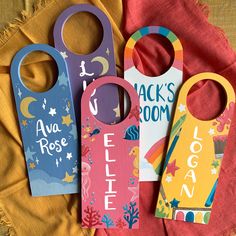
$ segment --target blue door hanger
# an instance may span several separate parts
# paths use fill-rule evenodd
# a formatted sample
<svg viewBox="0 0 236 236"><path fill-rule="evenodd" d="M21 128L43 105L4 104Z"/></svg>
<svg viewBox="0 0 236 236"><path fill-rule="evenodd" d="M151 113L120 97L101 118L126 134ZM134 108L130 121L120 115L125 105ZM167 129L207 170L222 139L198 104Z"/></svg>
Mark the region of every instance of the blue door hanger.
<svg viewBox="0 0 236 236"><path fill-rule="evenodd" d="M33 44L21 49L15 56L11 65L11 76L18 116L19 123L22 136L26 162L32 195L37 196L77 193L79 189L78 160L78 149L77 130L70 85L66 63L64 59L58 51L51 46L40 44ZM58 67L58 78L54 86L48 91L40 93L34 92L25 87L20 77L20 66L25 56L34 51L42 51L52 56L56 62Z"/></svg>

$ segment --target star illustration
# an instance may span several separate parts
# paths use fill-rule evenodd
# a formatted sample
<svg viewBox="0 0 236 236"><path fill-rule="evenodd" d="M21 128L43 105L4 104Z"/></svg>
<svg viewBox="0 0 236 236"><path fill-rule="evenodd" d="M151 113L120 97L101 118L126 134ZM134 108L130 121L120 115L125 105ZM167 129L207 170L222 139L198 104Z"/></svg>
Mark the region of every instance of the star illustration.
<svg viewBox="0 0 236 236"><path fill-rule="evenodd" d="M135 187L128 187L128 190L132 192L133 194L133 195L130 201L132 202L133 201L139 197L139 184Z"/></svg>
<svg viewBox="0 0 236 236"><path fill-rule="evenodd" d="M78 169L76 165L75 167L72 168L72 173L78 174L76 173L78 173Z"/></svg>
<svg viewBox="0 0 236 236"><path fill-rule="evenodd" d="M60 52L61 56L65 59L69 57L68 56L66 52L64 51L65 52Z"/></svg>
<svg viewBox="0 0 236 236"><path fill-rule="evenodd" d="M71 118L70 114L66 116L62 116L62 124L65 124L66 126L70 126L70 124L74 122L73 121Z"/></svg>
<svg viewBox="0 0 236 236"><path fill-rule="evenodd" d="M90 126L88 126L84 128L85 132L90 132L92 130Z"/></svg>
<svg viewBox="0 0 236 236"><path fill-rule="evenodd" d="M62 162L62 158L60 156L59 161Z"/></svg>
<svg viewBox="0 0 236 236"><path fill-rule="evenodd" d="M218 169L214 168L212 169L211 170L211 174L213 175L217 174L217 170Z"/></svg>
<svg viewBox="0 0 236 236"><path fill-rule="evenodd" d="M109 56L110 55L110 51L108 47L106 50L106 54Z"/></svg>
<svg viewBox="0 0 236 236"><path fill-rule="evenodd" d="M172 182L172 176L168 175L167 174L165 181L168 183Z"/></svg>
<svg viewBox="0 0 236 236"><path fill-rule="evenodd" d="M22 95L22 94L21 90L18 88L18 95L20 99Z"/></svg>
<svg viewBox="0 0 236 236"><path fill-rule="evenodd" d="M67 106L66 105L66 109L65 109L68 114L70 109L68 106Z"/></svg>
<svg viewBox="0 0 236 236"><path fill-rule="evenodd" d="M213 165L216 169L219 165L219 162L216 160L212 162L212 167Z"/></svg>
<svg viewBox="0 0 236 236"><path fill-rule="evenodd" d="M113 110L115 113L115 117L120 117L120 110L119 103L116 108L113 109Z"/></svg>
<svg viewBox="0 0 236 236"><path fill-rule="evenodd" d="M186 106L182 104L180 104L178 108L178 109L181 113L185 111L186 111Z"/></svg>
<svg viewBox="0 0 236 236"><path fill-rule="evenodd" d="M171 173L172 176L175 176L175 170L176 172L179 168L180 170L180 168L176 166L176 160L172 161L174 162L168 164L167 167L167 172L165 173L169 174L167 173Z"/></svg>
<svg viewBox="0 0 236 236"><path fill-rule="evenodd" d="M73 124L72 123L72 127L70 132L68 133L73 136L74 140L77 140L78 137L77 130L76 126Z"/></svg>
<svg viewBox="0 0 236 236"><path fill-rule="evenodd" d="M56 159L56 165L58 168L59 164L58 159Z"/></svg>
<svg viewBox="0 0 236 236"><path fill-rule="evenodd" d="M22 120L21 124L25 127L26 125L27 127L27 120Z"/></svg>
<svg viewBox="0 0 236 236"><path fill-rule="evenodd" d="M68 86L68 82L67 77L66 77L64 72L59 76L58 81L59 79L59 86Z"/></svg>
<svg viewBox="0 0 236 236"><path fill-rule="evenodd" d="M30 169L34 169L35 167L35 165L32 161L29 165Z"/></svg>
<svg viewBox="0 0 236 236"><path fill-rule="evenodd" d="M64 180L63 178L62 181L69 183L73 182L75 175L72 175L70 176L67 171L65 174Z"/></svg>
<svg viewBox="0 0 236 236"><path fill-rule="evenodd" d="M208 132L208 134L212 136L213 135L215 134L215 131L212 127Z"/></svg>
<svg viewBox="0 0 236 236"><path fill-rule="evenodd" d="M31 152L29 147L28 146L26 153L25 151L26 161L30 160L34 161L33 155L37 153L35 152Z"/></svg>
<svg viewBox="0 0 236 236"><path fill-rule="evenodd" d="M39 160L36 156L36 160L37 166L39 164Z"/></svg>
<svg viewBox="0 0 236 236"><path fill-rule="evenodd" d="M174 198L170 203L171 204L171 208L178 208L178 204L181 202L179 201L178 200Z"/></svg>
<svg viewBox="0 0 236 236"><path fill-rule="evenodd" d="M49 115L52 115L50 116L54 117L54 115L58 114L56 112L56 108L50 108Z"/></svg>
<svg viewBox="0 0 236 236"><path fill-rule="evenodd" d="M72 153L67 153L66 159L67 158L69 161L72 157Z"/></svg>

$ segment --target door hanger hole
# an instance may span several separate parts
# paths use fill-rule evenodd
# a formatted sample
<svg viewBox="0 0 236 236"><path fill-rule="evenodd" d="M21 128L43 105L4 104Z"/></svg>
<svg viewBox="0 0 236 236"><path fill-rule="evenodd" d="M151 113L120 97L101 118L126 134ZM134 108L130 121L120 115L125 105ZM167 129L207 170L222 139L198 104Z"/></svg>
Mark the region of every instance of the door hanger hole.
<svg viewBox="0 0 236 236"><path fill-rule="evenodd" d="M154 77L155 76L159 76L163 74L167 71L168 71L172 64L173 64L174 58L174 49L170 41L166 38L160 35L156 34L150 34L143 37L139 40L138 41L135 46L135 50L133 54L133 59L135 67L143 74L145 75Z"/></svg>
<svg viewBox="0 0 236 236"><path fill-rule="evenodd" d="M131 102L130 97L126 90L121 86L114 84L110 83L112 84L106 84L101 86L96 89L95 94L91 96L90 101L90 110L95 117L102 123L112 125L117 124L123 121L128 115L130 111L131 106ZM118 101L114 92L112 95L104 96L104 94L107 94L107 89L111 89L111 88L115 89L112 91L117 91ZM96 99L96 94L100 99L100 100ZM97 110L98 115L94 115L96 114L95 110Z"/></svg>
<svg viewBox="0 0 236 236"><path fill-rule="evenodd" d="M101 23L99 19L94 15L88 12L80 12L71 16L65 23L63 31L63 38L65 45L67 49L76 54L89 54L95 51L100 45L103 39L103 28Z"/></svg>
<svg viewBox="0 0 236 236"><path fill-rule="evenodd" d="M40 51L36 51L29 53L24 59L20 68L20 73L21 79L25 86L30 90L34 92L44 92L50 90L55 84L57 80L58 76L58 69L56 61L48 54L44 52Z"/></svg>
<svg viewBox="0 0 236 236"><path fill-rule="evenodd" d="M205 79L205 80L200 81L192 86L188 93L187 99L187 103L188 109L193 116L198 119L204 121L211 120L216 118L225 110L227 102L227 95L225 90L222 85L215 81L209 79Z"/></svg>

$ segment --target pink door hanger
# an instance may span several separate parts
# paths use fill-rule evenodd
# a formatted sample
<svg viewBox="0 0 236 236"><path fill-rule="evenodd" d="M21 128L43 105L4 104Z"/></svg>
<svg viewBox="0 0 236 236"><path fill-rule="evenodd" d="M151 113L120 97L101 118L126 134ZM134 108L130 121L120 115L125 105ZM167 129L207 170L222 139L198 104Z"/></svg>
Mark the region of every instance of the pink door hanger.
<svg viewBox="0 0 236 236"><path fill-rule="evenodd" d="M89 85L82 96L81 105L81 119L82 161L81 165L82 183L82 227L89 228L139 228L139 111L139 101L138 96L134 88L129 83L122 79L112 76L107 76L95 81ZM110 83L122 86L128 92L131 103L130 113L122 122L112 125L105 124L96 119L89 109L89 103L92 92L99 87Z"/></svg>

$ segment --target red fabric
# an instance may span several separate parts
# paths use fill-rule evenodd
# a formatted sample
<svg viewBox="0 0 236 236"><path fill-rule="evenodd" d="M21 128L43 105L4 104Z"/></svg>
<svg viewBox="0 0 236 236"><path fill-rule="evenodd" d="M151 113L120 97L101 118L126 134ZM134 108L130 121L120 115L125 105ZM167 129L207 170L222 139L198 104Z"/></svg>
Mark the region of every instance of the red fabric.
<svg viewBox="0 0 236 236"><path fill-rule="evenodd" d="M164 26L172 30L180 39L183 45L184 51L184 80L188 79L193 75L202 72L215 72L220 74L229 80L236 90L236 55L220 31L215 27L209 24L206 17L200 7L195 1L191 0L124 0L124 31L127 40L133 32L144 26L153 25ZM159 182L151 183L141 183L140 192L140 230L96 230L96 236L110 235L113 236L129 236L188 235L235 235L236 229L236 150L235 146L236 138L236 119L233 119L229 136L229 140L226 148L217 190L216 192L210 221L208 225L195 224L155 218L154 213L159 186ZM200 118L205 119L214 116L221 108L223 100L222 93L219 93L216 86L211 82L198 85L188 98L188 104L192 112ZM169 55L163 51L152 37L147 38L142 40L142 45L136 46L137 50L134 56L135 63L139 69L143 71L147 74L157 74L164 71L164 67L170 62ZM154 62L159 61L158 67ZM235 113L236 118L236 108Z"/></svg>

